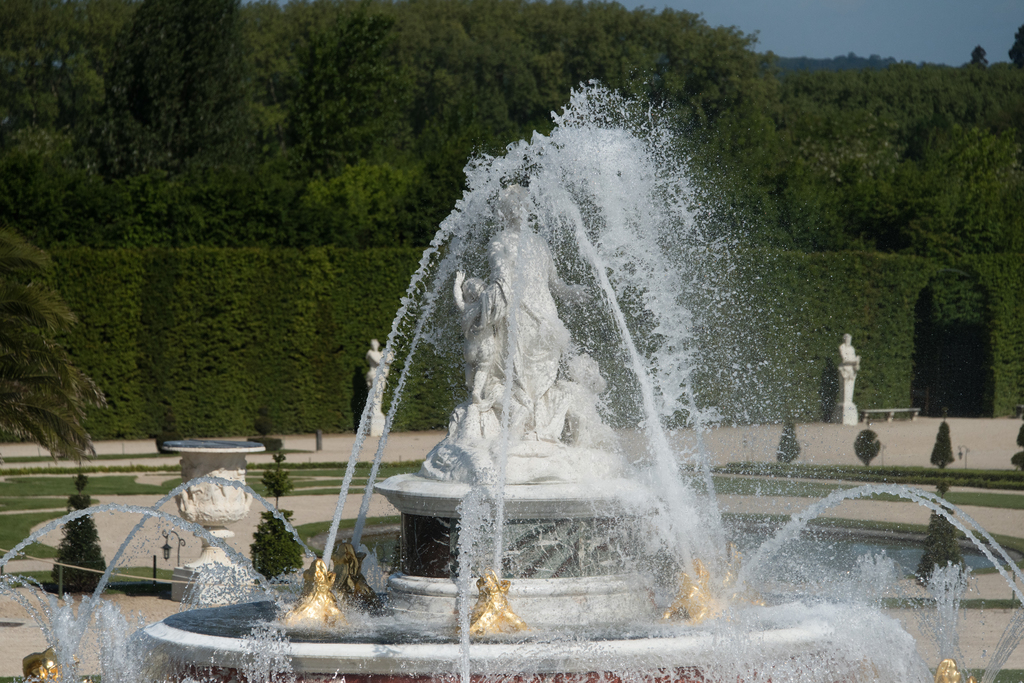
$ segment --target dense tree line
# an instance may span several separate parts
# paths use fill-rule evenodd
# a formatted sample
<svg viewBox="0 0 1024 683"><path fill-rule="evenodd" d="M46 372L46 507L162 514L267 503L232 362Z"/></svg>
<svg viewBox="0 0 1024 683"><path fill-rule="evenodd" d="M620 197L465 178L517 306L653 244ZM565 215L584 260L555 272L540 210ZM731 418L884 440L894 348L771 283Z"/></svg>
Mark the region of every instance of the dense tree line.
<svg viewBox="0 0 1024 683"><path fill-rule="evenodd" d="M40 246L147 247L276 245L423 246L463 191L462 167L473 154L499 151L511 141L551 128L550 113L566 104L571 89L594 78L641 100L672 120L713 219L745 231L750 243L806 251L863 249L936 257L1024 251L1024 67L1024 29L1010 50L1011 62L950 67L903 64L853 71L779 72L774 55L757 52L755 39L732 28L709 27L698 15L682 11L627 10L616 3L512 0L306 1L240 3L227 0L7 0L0 9L0 219Z"/></svg>

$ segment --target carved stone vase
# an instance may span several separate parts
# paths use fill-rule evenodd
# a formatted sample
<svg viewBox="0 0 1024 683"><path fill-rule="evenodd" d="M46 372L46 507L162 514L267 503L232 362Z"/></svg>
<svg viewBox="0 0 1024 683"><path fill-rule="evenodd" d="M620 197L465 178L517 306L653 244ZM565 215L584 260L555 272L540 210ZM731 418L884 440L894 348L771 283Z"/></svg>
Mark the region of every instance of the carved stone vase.
<svg viewBox="0 0 1024 683"><path fill-rule="evenodd" d="M183 519L204 526L214 537L227 540L235 535L227 526L243 519L248 515L253 496L249 491L218 482L201 481L193 484L176 496L179 513ZM246 454L265 451L264 445L253 442L184 440L165 442L164 448L181 454L181 478L184 483L205 477L212 477L245 483L246 467ZM213 564L231 564L224 550L203 539L200 558L174 570L175 578L191 578L192 574L205 566ZM172 590L172 594L181 594L185 590L183 586L180 590Z"/></svg>

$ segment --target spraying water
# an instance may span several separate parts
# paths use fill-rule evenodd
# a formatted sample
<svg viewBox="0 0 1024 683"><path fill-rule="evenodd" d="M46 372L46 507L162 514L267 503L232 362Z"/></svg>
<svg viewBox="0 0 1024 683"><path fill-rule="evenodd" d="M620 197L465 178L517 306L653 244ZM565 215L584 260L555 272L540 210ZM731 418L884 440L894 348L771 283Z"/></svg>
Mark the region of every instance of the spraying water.
<svg viewBox="0 0 1024 683"><path fill-rule="evenodd" d="M573 672L594 681L611 671L615 680L648 681L669 673L681 680L875 680L883 676L911 682L929 677L907 634L879 611L880 595L899 573L884 556L861 558L854 582L870 588L867 601L801 603L799 589L763 607L753 600L717 605L719 617L705 624L681 624L661 619L681 572L720 578L732 570L703 434L722 419L704 395L698 374L724 366L723 377L745 372L735 358L703 343L731 305L732 244L699 221L696 194L687 181L686 153L655 111L642 108L597 85L576 91L550 134L511 144L503 156L481 156L467 167L467 190L426 251L399 308L369 395L374 396L396 357L402 364L366 484L352 543L358 546L375 489L404 505L406 575L392 576L389 613L353 616L348 627L288 630L273 622L278 608L270 601L189 613L145 631L160 646L140 651L182 660L185 679L217 678L232 669L248 680L296 681L305 667L328 678L350 674L473 679L480 671L496 680ZM391 428L413 370L428 346L438 359L462 356L467 370L445 441L430 453L421 472L376 482ZM810 507L753 552L730 591L760 588L778 553L813 519L843 500L880 493L898 494L950 518L1008 579L1023 578L1004 552L970 518L931 495L899 487L874 486L835 494ZM485 600L506 597L475 590L476 579L489 570L512 581L511 604L534 630L475 641L470 632ZM66 645L59 656L69 672L92 606L73 617L55 609L49 639ZM370 404L366 404L323 553L332 556L342 511L369 428ZM126 638L109 638L103 643L105 680L140 680ZM934 588L948 623L962 593L961 576L939 570ZM1024 629L1017 618L993 659L1003 662ZM103 607L97 618L114 630L130 628ZM957 652L953 632L938 633L942 652ZM262 601L274 596L273 588L256 576ZM155 509L123 507L144 517L161 516ZM248 560L228 553L243 568Z"/></svg>

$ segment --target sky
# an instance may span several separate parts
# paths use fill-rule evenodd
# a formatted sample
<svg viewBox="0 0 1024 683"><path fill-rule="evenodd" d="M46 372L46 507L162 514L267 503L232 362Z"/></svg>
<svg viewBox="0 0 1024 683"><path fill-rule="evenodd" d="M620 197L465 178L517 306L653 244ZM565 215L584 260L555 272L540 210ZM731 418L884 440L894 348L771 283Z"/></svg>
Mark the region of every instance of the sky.
<svg viewBox="0 0 1024 683"><path fill-rule="evenodd" d="M875 53L883 58L892 57L899 61L922 62L959 66L968 61L975 46L982 45L989 63L1009 61L1008 54L1018 28L1024 25L1024 0L618 0L631 9L642 5L660 11L664 7L700 13L711 26L734 26L745 33L758 32L757 51L771 51L780 56L826 58L853 53L865 58Z"/></svg>

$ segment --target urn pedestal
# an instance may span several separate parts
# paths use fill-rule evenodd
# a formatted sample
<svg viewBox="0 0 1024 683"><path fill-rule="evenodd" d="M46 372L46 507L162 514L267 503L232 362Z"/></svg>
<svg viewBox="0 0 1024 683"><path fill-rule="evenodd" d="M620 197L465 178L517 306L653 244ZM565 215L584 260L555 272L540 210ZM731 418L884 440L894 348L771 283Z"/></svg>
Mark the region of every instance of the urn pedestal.
<svg viewBox="0 0 1024 683"><path fill-rule="evenodd" d="M176 496L179 514L185 520L202 525L216 538L227 539L235 535L226 526L244 519L248 514L253 495L248 491L213 481L198 481ZM164 442L164 449L181 454L181 478L184 483L205 477L212 477L245 483L246 454L264 452L265 447L257 442L239 441L185 440ZM204 538L199 558L173 571L172 599L179 601L183 599L195 574L205 567L215 564L231 565L223 549L209 544Z"/></svg>

